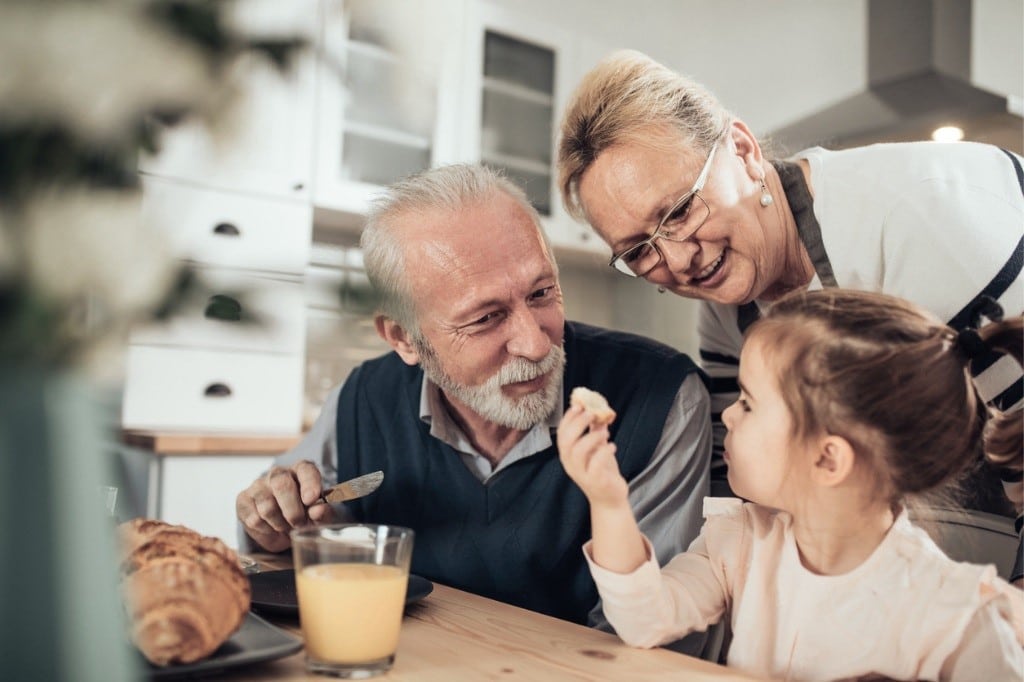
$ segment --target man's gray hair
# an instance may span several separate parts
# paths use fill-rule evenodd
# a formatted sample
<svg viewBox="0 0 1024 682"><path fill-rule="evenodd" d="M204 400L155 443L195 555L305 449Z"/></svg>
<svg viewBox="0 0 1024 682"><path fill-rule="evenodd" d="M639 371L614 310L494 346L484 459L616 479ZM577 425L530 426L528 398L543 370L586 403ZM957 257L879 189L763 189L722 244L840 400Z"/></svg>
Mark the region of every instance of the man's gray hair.
<svg viewBox="0 0 1024 682"><path fill-rule="evenodd" d="M379 312L397 322L416 339L421 337L414 302L405 273L405 253L395 225L406 216L441 211L455 213L470 205L484 202L500 191L515 200L531 219L545 243L553 267L557 270L548 239L542 228L539 215L522 190L502 174L482 165L454 164L433 168L400 180L372 203L361 238L365 270L378 298Z"/></svg>

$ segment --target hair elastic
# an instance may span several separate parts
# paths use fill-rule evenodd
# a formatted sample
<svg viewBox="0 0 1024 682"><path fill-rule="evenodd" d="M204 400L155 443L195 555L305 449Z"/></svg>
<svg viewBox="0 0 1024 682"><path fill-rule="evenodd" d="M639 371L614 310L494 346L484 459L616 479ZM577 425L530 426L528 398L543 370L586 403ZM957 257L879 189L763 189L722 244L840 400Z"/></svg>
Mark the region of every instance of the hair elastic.
<svg viewBox="0 0 1024 682"><path fill-rule="evenodd" d="M970 361L987 355L990 351L989 347L974 328L966 328L958 331L954 344L955 350L965 359Z"/></svg>
<svg viewBox="0 0 1024 682"><path fill-rule="evenodd" d="M970 327L979 328L982 322L982 318L986 318L992 322L999 322L1003 320L1004 314L1003 308L996 299L988 295L980 295L970 309Z"/></svg>

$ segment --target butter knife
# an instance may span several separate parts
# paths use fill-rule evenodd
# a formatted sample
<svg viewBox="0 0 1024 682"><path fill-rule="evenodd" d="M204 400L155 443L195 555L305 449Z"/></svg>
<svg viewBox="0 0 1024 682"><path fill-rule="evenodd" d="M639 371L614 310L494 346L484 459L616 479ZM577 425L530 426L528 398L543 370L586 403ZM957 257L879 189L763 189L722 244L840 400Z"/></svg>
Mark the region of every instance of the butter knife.
<svg viewBox="0 0 1024 682"><path fill-rule="evenodd" d="M365 496L375 491L380 485L383 479L383 471L376 471L343 482L324 490L318 501L326 503L336 504Z"/></svg>

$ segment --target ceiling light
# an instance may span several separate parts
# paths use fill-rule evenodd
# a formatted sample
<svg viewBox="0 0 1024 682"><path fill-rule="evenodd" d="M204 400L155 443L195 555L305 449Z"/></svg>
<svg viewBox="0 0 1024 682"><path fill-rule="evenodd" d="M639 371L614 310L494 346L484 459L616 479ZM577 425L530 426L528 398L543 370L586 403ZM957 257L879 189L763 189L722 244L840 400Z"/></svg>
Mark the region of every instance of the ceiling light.
<svg viewBox="0 0 1024 682"><path fill-rule="evenodd" d="M955 142L960 141L964 138L964 133L962 129L956 126L944 126L937 128L932 132L931 137L934 141L941 142Z"/></svg>

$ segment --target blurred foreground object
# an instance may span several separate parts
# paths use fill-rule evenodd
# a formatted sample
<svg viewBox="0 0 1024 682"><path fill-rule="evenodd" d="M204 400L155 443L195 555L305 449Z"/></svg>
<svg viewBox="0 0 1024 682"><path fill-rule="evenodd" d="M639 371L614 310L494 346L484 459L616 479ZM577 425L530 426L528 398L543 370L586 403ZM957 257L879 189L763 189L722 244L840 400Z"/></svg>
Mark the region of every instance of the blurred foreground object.
<svg viewBox="0 0 1024 682"><path fill-rule="evenodd" d="M222 119L233 97L224 79L236 57L255 49L283 66L295 42L252 42L227 30L221 16L232 3L212 0L129 0L59 1L9 0L0 4L0 191L0 543L7 557L0 569L0 610L5 616L0 637L0 663L5 679L73 680L115 682L139 677L117 594L113 527L96 490L111 483L114 475L105 443L113 420L104 412L95 377L115 375L127 328L136 320L169 314L188 289L189 274L167 258L159 235L140 221L136 166L139 150L157 148L157 124L194 116L210 125Z"/></svg>

